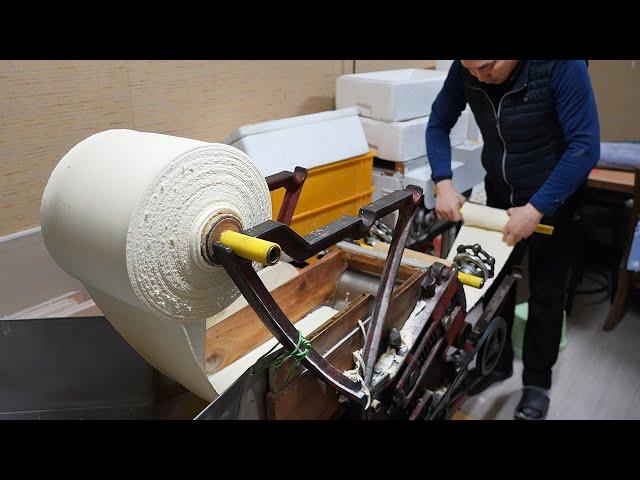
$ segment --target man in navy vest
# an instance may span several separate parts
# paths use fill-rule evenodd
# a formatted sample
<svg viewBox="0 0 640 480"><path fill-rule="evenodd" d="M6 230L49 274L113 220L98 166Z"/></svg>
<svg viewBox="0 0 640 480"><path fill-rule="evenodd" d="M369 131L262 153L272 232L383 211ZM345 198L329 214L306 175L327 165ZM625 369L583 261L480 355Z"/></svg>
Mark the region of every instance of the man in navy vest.
<svg viewBox="0 0 640 480"><path fill-rule="evenodd" d="M426 134L427 150L435 187L437 217L451 221L461 221L460 208L465 199L453 188L449 132L468 103L483 136L482 164L486 171L485 186L488 206L507 210L510 218L503 232L503 241L515 248L505 268L485 296L485 305L510 267L521 262L528 246L530 287L529 314L523 343L523 393L515 413L516 419L545 419L548 410L553 366L557 359L564 313L566 289L572 251L569 225L586 185L587 176L599 159L600 139L597 111L586 60L457 60L452 65L442 89L433 104ZM509 325L507 342L497 366L470 394L478 394L492 384L510 377L513 369L513 351L510 339L516 300L514 291L505 305L502 315ZM556 226L552 237L533 232L540 222Z"/></svg>

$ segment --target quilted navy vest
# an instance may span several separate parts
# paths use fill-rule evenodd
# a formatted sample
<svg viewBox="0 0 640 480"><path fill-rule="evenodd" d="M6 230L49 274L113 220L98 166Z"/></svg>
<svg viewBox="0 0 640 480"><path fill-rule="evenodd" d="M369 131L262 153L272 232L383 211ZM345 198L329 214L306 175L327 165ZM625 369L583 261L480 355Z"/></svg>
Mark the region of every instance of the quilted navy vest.
<svg viewBox="0 0 640 480"><path fill-rule="evenodd" d="M484 140L482 163L487 173L486 180L493 191L506 202L514 206L523 206L529 199L545 182L560 159L567 146L557 115L553 93L550 86L552 71L558 61L521 60L522 64L514 81L513 87L502 97L496 110L489 96L483 89L483 84L461 66L465 95L468 103L473 112Z"/></svg>

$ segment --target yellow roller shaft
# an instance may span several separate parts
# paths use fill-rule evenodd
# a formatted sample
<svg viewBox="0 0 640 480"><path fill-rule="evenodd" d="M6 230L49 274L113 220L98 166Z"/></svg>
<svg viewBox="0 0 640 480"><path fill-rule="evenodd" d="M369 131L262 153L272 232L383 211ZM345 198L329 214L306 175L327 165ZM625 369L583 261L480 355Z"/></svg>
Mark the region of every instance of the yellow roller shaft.
<svg viewBox="0 0 640 480"><path fill-rule="evenodd" d="M220 237L220 242L224 245L232 249L235 254L240 257L261 263L265 265L274 265L279 260L281 252L280 246L276 243L245 235L231 230L227 230L222 233Z"/></svg>
<svg viewBox="0 0 640 480"><path fill-rule="evenodd" d="M458 272L458 278L463 285L465 285L480 289L484 286L484 279L481 277L465 273L466 272Z"/></svg>

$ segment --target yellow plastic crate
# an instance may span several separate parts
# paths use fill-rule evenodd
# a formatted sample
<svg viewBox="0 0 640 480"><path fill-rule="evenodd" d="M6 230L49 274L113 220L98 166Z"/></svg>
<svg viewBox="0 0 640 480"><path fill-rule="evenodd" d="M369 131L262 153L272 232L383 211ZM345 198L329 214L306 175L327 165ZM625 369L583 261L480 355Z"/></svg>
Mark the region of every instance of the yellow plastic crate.
<svg viewBox="0 0 640 480"><path fill-rule="evenodd" d="M374 189L372 185L372 171L373 161L376 151L372 149L366 154L310 169L305 182L290 225L292 229L300 235L304 235L339 218L344 215L357 215L360 207L370 203ZM271 197L273 209L273 219L276 219L284 197L285 189L280 189L271 193Z"/></svg>

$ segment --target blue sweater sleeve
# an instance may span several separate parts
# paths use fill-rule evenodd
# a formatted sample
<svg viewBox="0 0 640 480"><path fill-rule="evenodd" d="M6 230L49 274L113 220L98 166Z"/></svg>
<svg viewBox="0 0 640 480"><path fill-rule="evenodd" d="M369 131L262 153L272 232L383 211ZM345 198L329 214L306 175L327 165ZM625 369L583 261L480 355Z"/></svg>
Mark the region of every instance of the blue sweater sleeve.
<svg viewBox="0 0 640 480"><path fill-rule="evenodd" d="M535 208L545 215L552 215L578 188L586 180L591 169L597 164L600 154L600 128L595 100L585 60L568 60L558 65L552 75L551 84L556 103L557 115L568 145L558 163L542 187L531 197L530 202Z"/></svg>
<svg viewBox="0 0 640 480"><path fill-rule="evenodd" d="M451 159L450 132L466 105L463 82L460 73L461 64L457 59L452 65L442 88L433 103L426 130L426 142L428 159L432 172L432 179L452 178Z"/></svg>

